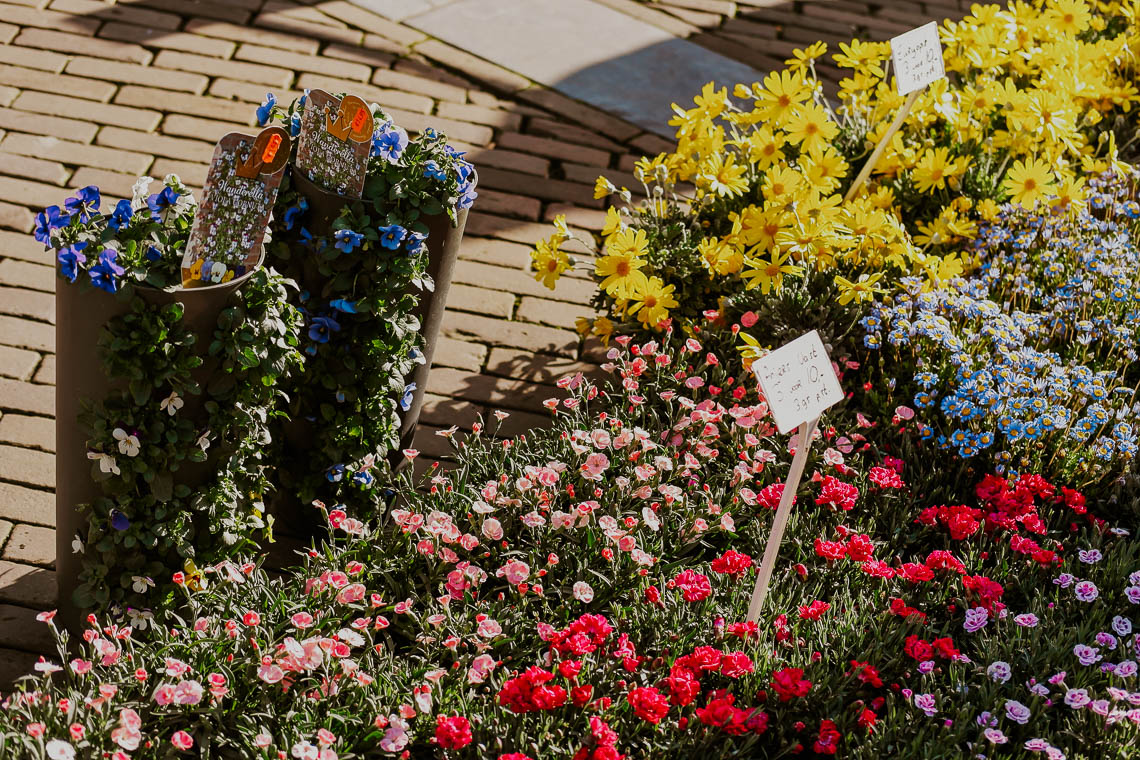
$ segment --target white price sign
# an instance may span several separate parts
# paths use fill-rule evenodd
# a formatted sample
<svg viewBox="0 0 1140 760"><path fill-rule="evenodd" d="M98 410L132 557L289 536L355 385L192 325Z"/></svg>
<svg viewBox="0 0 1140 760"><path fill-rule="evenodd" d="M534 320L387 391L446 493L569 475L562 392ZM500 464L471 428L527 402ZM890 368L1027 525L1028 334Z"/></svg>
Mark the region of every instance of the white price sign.
<svg viewBox="0 0 1140 760"><path fill-rule="evenodd" d="M842 400L844 395L828 354L817 331L812 331L755 360L752 367L766 398L780 433L784 434L803 423L818 418L826 409Z"/></svg>
<svg viewBox="0 0 1140 760"><path fill-rule="evenodd" d="M905 95L922 88L945 76L943 53L936 21L925 25L899 35L891 40L892 60L899 95Z"/></svg>

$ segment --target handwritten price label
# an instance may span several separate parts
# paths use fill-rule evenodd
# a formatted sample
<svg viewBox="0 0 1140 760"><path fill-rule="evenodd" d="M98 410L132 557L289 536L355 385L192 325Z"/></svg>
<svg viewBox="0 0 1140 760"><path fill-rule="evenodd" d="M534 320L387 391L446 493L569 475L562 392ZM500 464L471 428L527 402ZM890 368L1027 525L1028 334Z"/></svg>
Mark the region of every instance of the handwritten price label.
<svg viewBox="0 0 1140 760"><path fill-rule="evenodd" d="M945 76L943 53L936 21L932 22L891 39L892 60L899 95L905 95L922 88Z"/></svg>
<svg viewBox="0 0 1140 760"><path fill-rule="evenodd" d="M780 433L786 433L802 423L819 417L823 411L842 400L844 395L828 354L817 331L812 331L756 360L752 367L767 400Z"/></svg>

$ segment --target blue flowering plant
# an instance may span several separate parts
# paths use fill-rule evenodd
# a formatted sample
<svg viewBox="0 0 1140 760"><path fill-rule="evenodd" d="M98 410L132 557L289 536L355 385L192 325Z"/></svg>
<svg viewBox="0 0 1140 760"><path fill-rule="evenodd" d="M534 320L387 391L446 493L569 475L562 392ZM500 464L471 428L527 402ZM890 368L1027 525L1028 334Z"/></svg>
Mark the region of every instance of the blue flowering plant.
<svg viewBox="0 0 1140 760"><path fill-rule="evenodd" d="M1033 471L1083 485L1110 481L1133 466L1137 449L1140 373L1136 368L1140 330L1140 214L1134 179L1107 176L1090 180L1088 203L1065 209L1043 207L1031 212L1010 204L979 233L974 250L980 267L967 277L954 279L942 288L924 292L916 285L889 304L877 305L862 321L865 346L880 358L901 406L897 412L925 439L963 458L989 459L999 471Z"/></svg>
<svg viewBox="0 0 1140 760"><path fill-rule="evenodd" d="M132 197L113 204L105 202L97 186L81 188L59 206L53 204L36 215L34 238L55 252L60 275L72 283L81 282L115 294L126 284L141 283L161 289L173 289L181 286L180 263L196 207L194 197L175 174L164 178L160 187L152 187L153 178L143 177L134 185Z"/></svg>
<svg viewBox="0 0 1140 760"><path fill-rule="evenodd" d="M298 304L307 322L306 362L286 410L293 420L311 422L310 448L298 453L296 465L282 468L283 483L306 503L316 497L337 502L356 497L375 504L372 470L398 444L403 415L411 406L415 389L409 378L424 356L417 308L435 287L429 272L429 233L456 222L458 213L471 206L476 197L474 168L433 129L411 137L378 106L371 106L375 129L361 199L333 196L344 201L330 222L318 216L292 176L285 179L278 197L268 255L303 284ZM256 116L263 125L274 121L298 131L305 97L284 108L269 94Z"/></svg>

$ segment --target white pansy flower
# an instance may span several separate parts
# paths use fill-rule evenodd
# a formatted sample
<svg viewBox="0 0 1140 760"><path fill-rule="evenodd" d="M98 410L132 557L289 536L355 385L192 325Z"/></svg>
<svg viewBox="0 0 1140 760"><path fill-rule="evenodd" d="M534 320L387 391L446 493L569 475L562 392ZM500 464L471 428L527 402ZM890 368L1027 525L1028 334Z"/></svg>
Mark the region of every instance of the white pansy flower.
<svg viewBox="0 0 1140 760"><path fill-rule="evenodd" d="M99 461L100 471L104 473L117 475L121 474L116 460L113 456L99 452L89 451L86 456L90 459Z"/></svg>
<svg viewBox="0 0 1140 760"><path fill-rule="evenodd" d="M147 200L149 196L149 187L154 178L149 176L142 176L134 184L132 188L132 200L131 205L133 212L147 207Z"/></svg>
<svg viewBox="0 0 1140 760"><path fill-rule="evenodd" d="M81 539L78 536L73 539L71 544L72 552L78 554L84 553L85 549L84 545Z"/></svg>
<svg viewBox="0 0 1140 760"><path fill-rule="evenodd" d="M118 443L118 448L121 453L129 457L137 456L140 450L140 443L138 438L132 434L128 434L123 428L114 428L113 435Z"/></svg>
<svg viewBox="0 0 1140 760"><path fill-rule="evenodd" d="M171 394L160 403L160 409L167 411L170 416L174 416L184 405L184 400L180 397L176 391L172 391Z"/></svg>
<svg viewBox="0 0 1140 760"><path fill-rule="evenodd" d="M132 576L132 587L135 592L140 593L146 593L149 588L153 588L155 585L154 581L148 577Z"/></svg>
<svg viewBox="0 0 1140 760"><path fill-rule="evenodd" d="M209 437L211 431L207 430L197 439L196 445L200 447L203 452L207 451L210 446L210 442Z"/></svg>

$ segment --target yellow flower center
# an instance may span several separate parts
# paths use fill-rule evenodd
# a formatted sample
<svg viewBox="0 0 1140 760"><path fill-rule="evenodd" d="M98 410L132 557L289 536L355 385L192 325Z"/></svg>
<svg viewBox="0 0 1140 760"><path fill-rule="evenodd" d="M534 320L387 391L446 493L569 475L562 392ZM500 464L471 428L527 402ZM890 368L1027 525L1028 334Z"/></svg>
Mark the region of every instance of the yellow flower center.
<svg viewBox="0 0 1140 760"><path fill-rule="evenodd" d="M629 262L624 260L616 264L615 271L619 276L624 277L629 275L631 270Z"/></svg>
<svg viewBox="0 0 1140 760"><path fill-rule="evenodd" d="M1031 178L1027 178L1024 183L1024 189L1027 191L1034 191L1037 187L1037 183L1035 179Z"/></svg>
<svg viewBox="0 0 1140 760"><path fill-rule="evenodd" d="M651 309L657 306L658 301L655 295L649 294L651 295L647 295L644 301L645 306Z"/></svg>

